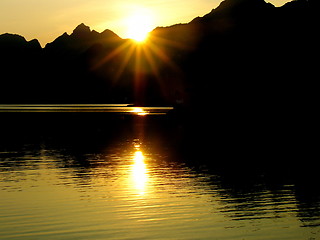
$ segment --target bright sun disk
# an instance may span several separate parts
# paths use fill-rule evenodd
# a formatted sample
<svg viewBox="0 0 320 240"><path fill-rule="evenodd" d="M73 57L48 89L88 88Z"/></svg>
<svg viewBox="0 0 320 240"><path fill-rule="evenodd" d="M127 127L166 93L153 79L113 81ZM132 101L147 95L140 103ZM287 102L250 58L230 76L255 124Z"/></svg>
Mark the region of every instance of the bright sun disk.
<svg viewBox="0 0 320 240"><path fill-rule="evenodd" d="M136 12L136 13L129 17L128 16L127 23L127 37L136 41L137 42L142 42L146 40L148 36L149 32L153 30L153 20L151 15L144 12Z"/></svg>

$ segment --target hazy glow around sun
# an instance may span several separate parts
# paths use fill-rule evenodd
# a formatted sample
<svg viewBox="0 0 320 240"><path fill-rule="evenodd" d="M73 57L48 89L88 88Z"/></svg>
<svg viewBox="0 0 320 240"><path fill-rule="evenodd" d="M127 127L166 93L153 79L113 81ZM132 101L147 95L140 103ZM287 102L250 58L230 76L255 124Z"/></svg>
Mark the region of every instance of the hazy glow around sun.
<svg viewBox="0 0 320 240"><path fill-rule="evenodd" d="M154 19L152 13L144 9L136 9L136 10L132 12L132 13L126 20L127 32L126 37L134 40L138 42L142 42L147 39L149 32L153 30L154 26Z"/></svg>

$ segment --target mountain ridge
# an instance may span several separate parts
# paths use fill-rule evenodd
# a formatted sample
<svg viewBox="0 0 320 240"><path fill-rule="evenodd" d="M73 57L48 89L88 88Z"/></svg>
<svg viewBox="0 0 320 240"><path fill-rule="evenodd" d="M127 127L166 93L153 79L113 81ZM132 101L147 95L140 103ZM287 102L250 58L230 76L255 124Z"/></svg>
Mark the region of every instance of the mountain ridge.
<svg viewBox="0 0 320 240"><path fill-rule="evenodd" d="M76 27L70 35L66 33L63 34L57 38L52 42L45 45L44 49L49 50L56 47L66 48L70 48L75 50L79 50L83 51L89 48L95 44L107 44L113 42L120 41L121 39L119 36L110 30L107 29L100 33L94 30L91 30L89 26L86 26L83 22Z"/></svg>
<svg viewBox="0 0 320 240"><path fill-rule="evenodd" d="M19 35L0 35L0 48L3 54L0 58L3 87L3 93L0 97L1 102L79 102L121 102L125 99L143 104L174 103L177 95L184 96L187 105L213 101L225 105L233 104L232 108L240 102L249 106L259 105L264 108L269 104L279 102L283 104L288 98L297 104L301 99L294 96L294 92L301 92L315 72L315 64L312 59L316 59L319 39L317 33L319 4L314 0L296 0L277 8L262 0L225 0L216 8L202 17L197 17L188 23L156 28L150 33L150 38L144 50L139 53L140 61L135 56L139 50L127 39L122 39L109 29L99 33L82 23L77 26L71 34L64 33L42 49L37 40L27 41ZM4 39L10 37L14 40L10 49ZM135 81L139 81L141 90L137 91ZM233 102L236 98L242 101Z"/></svg>
<svg viewBox="0 0 320 240"><path fill-rule="evenodd" d="M246 10L254 8L254 10L266 10L267 8L275 10L276 9L281 10L287 8L300 8L306 6L318 6L315 0L294 0L285 4L280 7L276 7L270 3L268 3L263 0L223 0L219 6L213 9L208 13L201 17L196 17L187 23L183 23L175 24L170 26L162 27L157 27L150 32L156 31L159 29L165 29L178 26L182 26L192 24L200 21L204 22L216 17L222 13L223 15L227 14L223 11L229 11L231 10L237 12L246 9L245 13L249 12ZM111 29L106 29L100 33L94 30L91 30L89 26L85 25L84 23L80 23L73 31L70 35L66 32L59 36L51 42L46 43L44 49L48 45L52 44L57 40L61 38L71 37L78 38L84 37L90 35L104 35L105 38L109 37L112 38L121 38L115 33ZM7 34L19 36L23 38L23 36L16 34L5 33L0 35L1 36ZM28 42L35 41L39 42L36 38Z"/></svg>

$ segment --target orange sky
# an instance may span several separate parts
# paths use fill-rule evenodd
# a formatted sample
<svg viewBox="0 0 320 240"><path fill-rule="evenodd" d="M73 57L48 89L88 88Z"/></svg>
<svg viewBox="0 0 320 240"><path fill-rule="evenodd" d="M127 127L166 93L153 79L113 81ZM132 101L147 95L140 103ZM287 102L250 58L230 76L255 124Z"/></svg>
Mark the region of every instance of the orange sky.
<svg viewBox="0 0 320 240"><path fill-rule="evenodd" d="M100 32L106 29L110 29L123 38L127 38L129 34L128 18L142 12L148 15L152 16L150 29L152 29L158 26L167 26L178 23L185 23L190 21L197 16L202 16L208 13L219 5L222 0L128 0L49 0L0 0L0 34L5 33L14 33L22 35L28 40L37 38L43 46L65 32L71 33L74 28L81 23L83 23ZM289 1L287 0L267 0L276 6L280 6Z"/></svg>

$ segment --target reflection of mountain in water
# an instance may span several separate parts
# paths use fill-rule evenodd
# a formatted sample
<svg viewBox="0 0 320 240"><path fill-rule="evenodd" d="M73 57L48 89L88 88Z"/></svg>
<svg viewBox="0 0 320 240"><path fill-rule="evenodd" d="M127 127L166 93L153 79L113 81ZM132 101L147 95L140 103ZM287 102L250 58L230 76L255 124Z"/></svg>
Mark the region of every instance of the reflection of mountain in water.
<svg viewBox="0 0 320 240"><path fill-rule="evenodd" d="M316 31L318 24L318 2L314 0L297 0L278 8L261 0L225 0L215 9L205 16L196 18L191 23L158 28L152 32L149 43L144 47L136 47L128 40L123 40L109 30L99 33L81 23L70 35L65 33L42 49L37 40L28 42L21 36L6 34L0 36L1 62L1 78L2 92L0 97L1 103L62 103L128 102L153 103L174 102L177 94L184 97L190 104L198 102L213 102L219 106L230 104L234 107L241 109L243 105L255 108L268 108L277 106L279 110L284 108L297 107L307 96L315 70L315 64L318 35Z"/></svg>
<svg viewBox="0 0 320 240"><path fill-rule="evenodd" d="M239 166L235 167L231 161L222 166L217 163L210 164L199 161L195 155L193 163L177 154L175 147L167 140L175 137L176 133L156 123L143 124L141 120L135 123L126 122L98 129L92 125L84 127L80 132L78 126L71 127L60 123L55 130L46 124L40 125L32 124L33 130L28 129L14 132L10 131L0 136L0 182L9 181L1 191L19 191L23 192L41 187L40 179L45 178L47 187L53 185L53 191L61 190L70 192L77 191L81 193L82 201L87 199L91 202L99 202L102 198L105 204L99 206L101 211L106 211L110 205L104 201L113 201L113 197L118 197L117 210L122 207L121 199L125 197L135 201L135 189L131 189L132 182L126 180L130 175L132 162L137 147L145 157L145 174L149 174L145 180L145 197L138 195L149 208L144 209L144 216L136 215L137 218L153 214L152 209L159 208L159 212L155 217L163 216L169 211L183 221L196 211L186 207L185 203L202 211L203 206L207 212L201 216L197 216L199 221L207 221L208 226L213 227L213 220L223 216L222 228L228 227L241 228L251 231L253 224L258 231L267 228L268 237L273 233L273 229L278 229L277 234L289 234L300 233L304 231L316 232L319 226L320 218L319 214L320 202L319 186L315 176L311 176L302 169L292 172L293 164L289 165L282 169L275 166L269 169L264 167L270 163L259 158L260 165L254 166ZM213 154L213 149L203 149L200 151ZM175 196L178 203L178 212L171 212L175 210ZM76 210L90 212L91 208L83 208ZM130 211L131 205L125 205L125 211ZM300 226L307 227L311 230L299 230ZM293 219L299 220L296 225L292 223ZM61 198L71 195L60 194ZM192 206L193 202L203 204ZM168 201L173 204L167 206ZM169 223L174 220L168 218ZM48 178L43 172L47 172ZM31 177L32 181L26 181Z"/></svg>

